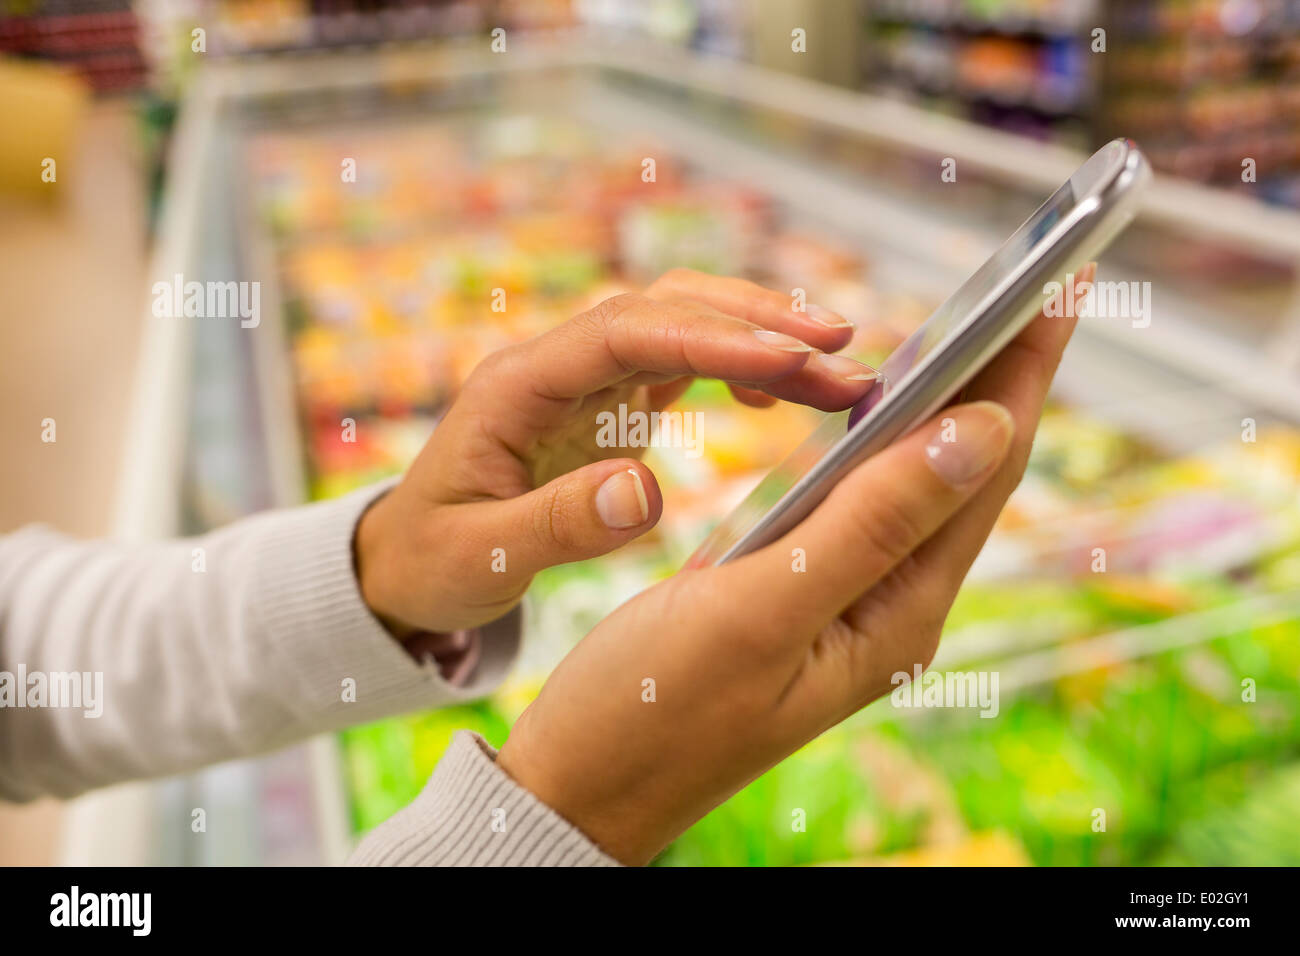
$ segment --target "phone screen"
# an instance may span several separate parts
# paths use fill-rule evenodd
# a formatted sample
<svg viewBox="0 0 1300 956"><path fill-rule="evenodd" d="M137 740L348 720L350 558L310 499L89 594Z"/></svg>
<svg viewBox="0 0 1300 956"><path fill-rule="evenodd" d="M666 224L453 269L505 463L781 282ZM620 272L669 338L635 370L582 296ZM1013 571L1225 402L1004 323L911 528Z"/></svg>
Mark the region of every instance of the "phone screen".
<svg viewBox="0 0 1300 956"><path fill-rule="evenodd" d="M720 524L689 560L686 567L710 566L730 550L770 510L853 428L892 391L905 386L910 375L932 354L943 349L977 318L976 309L1010 270L1028 257L1033 249L1075 205L1077 193L1069 181L1050 197L981 267L918 328L893 351L880 367L880 377L867 394L849 410L830 414L807 440L766 476L750 494Z"/></svg>

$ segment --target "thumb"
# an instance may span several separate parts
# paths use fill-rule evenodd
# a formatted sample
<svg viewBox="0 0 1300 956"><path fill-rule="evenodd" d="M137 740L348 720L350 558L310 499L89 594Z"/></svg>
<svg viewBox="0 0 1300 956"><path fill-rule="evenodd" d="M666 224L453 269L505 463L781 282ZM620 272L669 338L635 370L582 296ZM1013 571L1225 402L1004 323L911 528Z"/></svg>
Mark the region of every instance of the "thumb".
<svg viewBox="0 0 1300 956"><path fill-rule="evenodd" d="M981 487L1007 455L1015 425L1009 411L995 402L983 401L948 409L862 464L841 481L809 517L780 540L735 563L737 586L750 592L751 606L777 612L783 625L821 628L881 579L944 524Z"/></svg>
<svg viewBox="0 0 1300 956"><path fill-rule="evenodd" d="M510 576L530 576L547 567L603 555L646 532L658 522L662 512L662 498L655 476L645 464L632 459L615 459L596 462L563 475L523 496L491 503L486 509L483 533L507 543Z"/></svg>

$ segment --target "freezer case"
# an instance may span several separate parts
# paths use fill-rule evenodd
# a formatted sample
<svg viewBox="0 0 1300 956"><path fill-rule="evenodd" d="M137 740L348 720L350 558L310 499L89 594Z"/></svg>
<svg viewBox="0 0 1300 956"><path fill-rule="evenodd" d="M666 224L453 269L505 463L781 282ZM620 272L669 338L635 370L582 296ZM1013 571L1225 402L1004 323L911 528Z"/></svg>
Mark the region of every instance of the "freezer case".
<svg viewBox="0 0 1300 956"><path fill-rule="evenodd" d="M858 319L852 354L876 360L967 276L1083 159L1066 151L754 67L573 35L513 46L508 58L468 44L288 56L213 65L194 82L176 133L151 280L181 275L261 283L261 321L149 318L116 527L137 540L204 531L261 508L302 503L402 470L477 358L676 265L747 275ZM1157 180L1135 224L1101 263L1101 274L1133 291L1122 310L1082 320L1059 373L1031 469L954 607L934 671L994 684L981 707L927 708L922 681L872 705L733 798L667 851L665 863L936 862L1242 862L1243 848L1300 844L1274 811L1300 793L1300 521L1293 487L1299 470L1300 216L1176 182ZM360 833L411 799L455 728L471 727L498 744L555 662L603 613L677 567L713 522L817 421L806 409L738 410L708 383L697 383L682 401L715 424L704 452L651 450L667 498L665 520L650 540L607 559L541 574L527 603L525 651L515 676L487 703L401 718L177 779L113 789L78 801L69 816L63 857L69 862L340 863ZM193 826L196 807L220 822L221 840Z"/></svg>

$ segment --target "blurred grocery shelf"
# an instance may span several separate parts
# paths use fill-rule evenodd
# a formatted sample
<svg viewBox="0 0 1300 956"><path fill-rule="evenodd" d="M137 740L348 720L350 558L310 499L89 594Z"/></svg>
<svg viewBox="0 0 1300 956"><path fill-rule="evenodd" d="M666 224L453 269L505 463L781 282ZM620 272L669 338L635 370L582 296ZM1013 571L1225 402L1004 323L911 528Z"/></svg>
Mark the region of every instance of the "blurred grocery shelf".
<svg viewBox="0 0 1300 956"><path fill-rule="evenodd" d="M894 243L910 242L928 268L931 293L949 289L983 260L1038 197L1056 188L1081 163L1084 154L902 104L729 60L688 53L657 45L584 42L582 34L555 34L502 57L486 52L481 43L409 49L382 56L317 53L213 70L211 95L254 98L460 79L518 73L564 72L597 77L598 92L581 92L608 123L623 118L640 131L709 140L699 154L736 170L751 182L789 181L788 201L858 234L890 234ZM1125 245L1156 244L1179 265L1226 246L1276 271L1272 299L1252 291L1253 302L1207 299L1205 289L1185 290L1170 280L1156 288L1170 318L1135 336L1104 326L1097 333L1120 335L1127 347L1223 378L1225 389L1247 391L1249 400L1294 409L1300 396L1295 370L1300 369L1300 214L1241 196L1160 176L1144 198L1141 219ZM1025 203L989 223L986 206L957 221L938 219L933 199L923 211L904 194L863 187L863 178L904 164L910 181L929 175L933 189L911 195L940 197L939 164L945 158ZM744 124L761 122L750 113L788 120L801 136L838 135L849 162L812 168L800 159L776 155L768 144L753 145ZM1219 316L1227 309L1238 314L1254 310L1247 327L1224 328ZM709 117L706 127L675 115L684 96L692 109ZM327 72L309 68L318 57L331 57ZM1258 338L1242 349L1242 332Z"/></svg>

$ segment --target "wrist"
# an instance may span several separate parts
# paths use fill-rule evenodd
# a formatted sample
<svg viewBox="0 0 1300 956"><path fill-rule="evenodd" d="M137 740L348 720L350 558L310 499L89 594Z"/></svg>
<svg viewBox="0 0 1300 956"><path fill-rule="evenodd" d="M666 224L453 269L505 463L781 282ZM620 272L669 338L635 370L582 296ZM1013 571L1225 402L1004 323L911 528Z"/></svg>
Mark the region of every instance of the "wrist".
<svg viewBox="0 0 1300 956"><path fill-rule="evenodd" d="M572 793L570 783L557 779L544 767L531 760L526 746L518 744L520 726L527 718L526 710L496 756L498 767L516 783L573 825L604 853L626 866L645 866L672 838L656 840L653 835L657 828L649 825L649 813L631 814L612 809L605 813L593 806L591 798Z"/></svg>
<svg viewBox="0 0 1300 956"><path fill-rule="evenodd" d="M371 503L358 522L353 541L355 574L362 599L373 615L400 641L421 630L416 625L403 620L394 592L402 564L395 552L399 550L393 519L396 489L391 489Z"/></svg>

